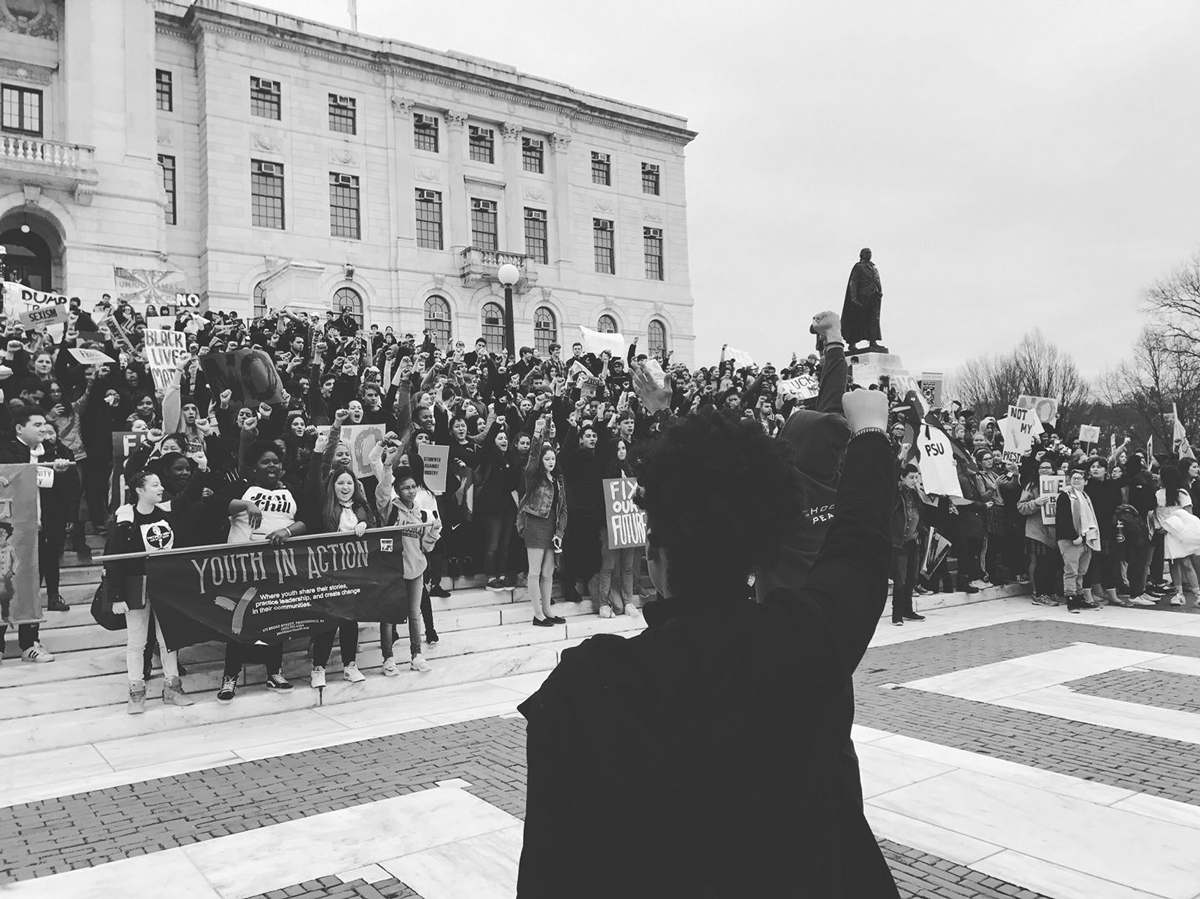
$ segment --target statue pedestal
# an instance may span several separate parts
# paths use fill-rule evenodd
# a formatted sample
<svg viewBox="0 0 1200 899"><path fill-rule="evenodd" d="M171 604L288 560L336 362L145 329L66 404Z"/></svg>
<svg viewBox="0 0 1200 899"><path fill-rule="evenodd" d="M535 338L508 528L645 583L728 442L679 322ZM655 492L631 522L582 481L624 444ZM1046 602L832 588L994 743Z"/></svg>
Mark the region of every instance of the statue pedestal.
<svg viewBox="0 0 1200 899"><path fill-rule="evenodd" d="M863 352L847 355L847 360L850 366L851 376L855 383L861 387L868 388L873 384L879 384L880 378L887 376L890 387L894 388L899 396L903 397L908 390L921 390L917 379L906 369L900 356L885 352L874 351L869 353Z"/></svg>

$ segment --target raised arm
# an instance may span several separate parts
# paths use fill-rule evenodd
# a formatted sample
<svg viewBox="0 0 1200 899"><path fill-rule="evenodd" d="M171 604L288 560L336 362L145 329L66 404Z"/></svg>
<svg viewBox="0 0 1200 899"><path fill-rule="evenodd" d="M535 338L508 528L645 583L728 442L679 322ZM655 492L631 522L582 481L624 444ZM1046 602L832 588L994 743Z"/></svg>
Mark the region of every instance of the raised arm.
<svg viewBox="0 0 1200 899"><path fill-rule="evenodd" d="M825 338L825 344L816 411L828 413L843 414L842 398L847 389L848 369L845 356L840 317L835 312L827 311L814 317L812 329Z"/></svg>

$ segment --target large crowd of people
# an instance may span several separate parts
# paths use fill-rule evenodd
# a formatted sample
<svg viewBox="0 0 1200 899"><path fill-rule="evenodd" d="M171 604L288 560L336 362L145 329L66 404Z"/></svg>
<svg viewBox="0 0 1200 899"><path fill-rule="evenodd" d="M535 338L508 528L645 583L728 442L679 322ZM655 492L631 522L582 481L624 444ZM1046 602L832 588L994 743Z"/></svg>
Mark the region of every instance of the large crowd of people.
<svg viewBox="0 0 1200 899"><path fill-rule="evenodd" d="M106 555L143 552L151 523L157 549L265 540L279 544L302 534L347 532L375 525L435 524L403 537L411 669L430 671L426 653L440 641L430 597L447 597L456 579L482 573L488 590L526 589L532 627L558 627L551 587L557 576L565 603L590 598L599 616L636 615L647 592L640 551L609 546L602 481L638 474L646 447L669 422L716 415L760 428L766 436L793 444L807 519L771 564L758 567L751 577L759 593L810 568L825 534L848 438L841 398L849 386L885 393L898 492L893 516L892 623L924 620L917 610L924 594L1030 581L1036 604L1064 604L1071 613L1116 604L1184 603L1183 589L1197 593L1200 523L1192 511L1200 468L1193 460L1149 458L1126 442L1104 457L1090 454L1048 428L1029 453L1007 462L997 422L957 407L934 409L883 384L851 384L836 314L814 320L818 351L779 367L722 359L693 369L630 344L625 354L587 352L582 341L538 355L525 346L513 358L479 338L473 345L360 325L347 310L319 316L281 312L248 321L231 312L180 313L170 326L187 334L187 354L164 389L155 389L144 347L145 311L106 296L90 310L75 298L62 336L23 330L12 308L0 320L7 344L0 362L0 464L36 462L56 474L39 492L38 557L49 613L68 609L59 591L60 558L66 549L88 556L87 534L106 536ZM142 562L128 559L106 564L105 582L115 612L126 614L131 713L143 710L152 652L160 656L168 704L189 705L181 665L156 626ZM207 383L202 358L255 347L269 354L284 388L276 403L244 403ZM346 681L364 681L356 662L360 623L379 627L386 677L400 674L391 649L398 634L390 624L347 622L311 641L312 686L321 686L336 635ZM924 490L917 433L929 423L945 432L962 496L941 496ZM292 689L282 672L282 648L254 649L230 642L218 700L233 700L244 663L265 663L270 690ZM386 432L368 475L354 474L342 428L377 423ZM425 443L448 447L447 484L437 493L427 487L419 447ZM54 661L34 622L19 625L20 656L29 663ZM145 442L126 459L114 459L112 434L136 431ZM82 365L69 350L95 348L114 361ZM1043 495L1040 475L1063 475L1062 491ZM114 464L123 469L124 496L110 496ZM800 383L820 385L815 396L794 388ZM0 526L0 566L9 534ZM1056 502L1052 523L1042 512Z"/></svg>

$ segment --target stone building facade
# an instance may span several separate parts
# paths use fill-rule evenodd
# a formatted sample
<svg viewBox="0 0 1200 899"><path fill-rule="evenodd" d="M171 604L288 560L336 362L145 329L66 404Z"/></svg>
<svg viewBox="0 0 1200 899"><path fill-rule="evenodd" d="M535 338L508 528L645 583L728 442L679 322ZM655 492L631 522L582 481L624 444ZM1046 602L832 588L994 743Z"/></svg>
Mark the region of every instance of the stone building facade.
<svg viewBox="0 0 1200 899"><path fill-rule="evenodd" d="M26 273L32 285L84 296L121 292L113 267L136 271L148 285L199 293L212 307L252 315L267 308L350 308L366 323L417 334L427 326L440 336L503 345L503 290L495 275L509 261L520 269L514 300L516 345L571 344L581 325L640 337L644 345L666 344L680 361L692 362L693 336L683 152L695 135L681 118L583 92L497 63L368 36L225 0L178 3L167 0L0 0L0 76L7 104L0 148L0 235L10 266ZM32 108L36 99L40 121L23 120L14 101Z"/></svg>

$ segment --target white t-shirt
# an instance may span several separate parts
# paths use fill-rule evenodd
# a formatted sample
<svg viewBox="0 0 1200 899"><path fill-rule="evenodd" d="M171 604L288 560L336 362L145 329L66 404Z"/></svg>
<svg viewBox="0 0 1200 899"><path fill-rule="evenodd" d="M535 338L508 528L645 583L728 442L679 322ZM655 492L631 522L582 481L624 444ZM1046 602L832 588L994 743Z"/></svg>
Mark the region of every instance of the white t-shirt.
<svg viewBox="0 0 1200 899"><path fill-rule="evenodd" d="M259 528L251 529L248 515L244 510L231 517L231 524L227 543L231 544L265 540L272 532L288 527L296 522L297 503L290 490L282 486L273 490L259 486L249 485L239 498L257 505L263 514Z"/></svg>

